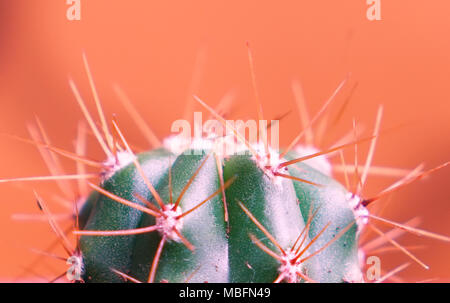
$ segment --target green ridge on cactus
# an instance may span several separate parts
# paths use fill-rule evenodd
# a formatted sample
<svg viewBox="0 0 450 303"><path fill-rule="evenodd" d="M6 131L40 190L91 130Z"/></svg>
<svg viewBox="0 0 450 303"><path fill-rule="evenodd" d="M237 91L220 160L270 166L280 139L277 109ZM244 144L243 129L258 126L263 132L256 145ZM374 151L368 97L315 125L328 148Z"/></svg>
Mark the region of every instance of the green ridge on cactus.
<svg viewBox="0 0 450 303"><path fill-rule="evenodd" d="M182 226L181 231L184 237L195 247L194 251L189 250L182 242L168 241L165 245L160 259L155 281L184 282L192 275L191 282L226 282L228 270L226 261L227 255L226 227L223 217L224 212L220 194L216 195L199 208L182 218ZM201 168L192 183L182 197L180 207L182 212L188 211L219 190L220 186L216 163L214 157L208 157L205 153L201 155L180 155L173 164L171 171L172 175L172 187L174 204L191 177L204 161L206 161ZM135 253L133 261L133 268L130 275L143 281L147 281L155 250L162 236L155 232L139 237L135 247ZM168 176L163 181L156 189L165 203L170 202ZM154 225L154 220L146 216L140 226Z"/></svg>
<svg viewBox="0 0 450 303"><path fill-rule="evenodd" d="M117 236L99 237L81 236L80 241L80 248L83 254L84 270L84 280L96 282L120 282L124 280L110 269L112 268L125 272L129 271L132 263L131 257L136 236ZM138 226L143 215L141 211L121 204L95 192L91 195L97 198L87 220L84 230L115 230L132 229ZM116 195L135 203L142 205L144 204L132 194L137 193L148 199L152 196L133 164L131 164L117 172L110 178L103 183L102 188ZM157 150L141 154L139 160L152 184L158 184L168 170L170 153L164 150Z"/></svg>
<svg viewBox="0 0 450 303"><path fill-rule="evenodd" d="M289 166L289 171L290 175L317 183L321 186L314 186L306 183L298 182L294 182L294 187L298 198L300 202L300 208L306 223L308 219L308 214L318 211L311 221L311 227L309 233L311 238L320 232L325 225L330 224L324 232L310 248L311 253L319 249L334 238L343 229L354 223L347 232L329 246L325 251L311 259L307 266L309 277L317 281L324 282L333 282L358 281L361 277L359 266L357 239L358 239L357 228L354 214L349 205L349 193L343 186L333 179L303 163L297 163ZM292 152L288 154L287 159L291 160L301 156Z"/></svg>
<svg viewBox="0 0 450 303"><path fill-rule="evenodd" d="M230 262L230 282L273 282L277 277L280 264L275 259L264 252L249 239L249 232L259 239L267 238L240 208L237 202L241 200L249 210L277 241L284 248L292 246L304 227L304 223L299 210L292 181L283 179L279 180L281 184L275 184L263 172L249 156L235 156L226 162L224 173L226 180L235 174L238 178L226 191L227 200L229 204L230 224L229 246ZM262 242L274 251L278 250L270 241L266 240Z"/></svg>

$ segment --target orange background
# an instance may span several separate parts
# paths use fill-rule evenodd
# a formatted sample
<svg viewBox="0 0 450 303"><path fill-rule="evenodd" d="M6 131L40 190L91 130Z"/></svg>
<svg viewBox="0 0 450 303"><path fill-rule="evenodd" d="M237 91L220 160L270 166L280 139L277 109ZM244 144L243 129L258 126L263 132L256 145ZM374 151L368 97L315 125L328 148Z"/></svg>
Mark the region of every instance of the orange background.
<svg viewBox="0 0 450 303"><path fill-rule="evenodd" d="M332 113L337 112L354 83L359 85L340 123L326 139L328 145L350 130L353 116L371 132L378 104L384 104L383 129L396 128L379 139L374 161L378 165L412 168L423 162L430 168L449 160L450 114L450 23L448 19L450 3L446 1L381 0L382 21L367 21L365 1L158 1L136 0L132 1L82 0L81 21L69 22L66 18L66 1L45 0L39 1L1 0L0 8L0 132L28 137L25 125L34 119L35 113L43 121L55 146L72 149L78 121L83 118L67 84L68 75L73 77L92 110L94 109L81 56L83 49L87 54L101 98L108 116L115 113L131 142L145 146L145 141L118 101L111 84L118 83L126 91L160 138L170 133L171 122L182 117L185 103L190 93L195 93L210 104L216 104L223 95L234 88L236 95L236 117L256 117L245 41L249 41L254 54L258 87L266 117L271 118L287 111L293 110L281 123L281 141L285 146L301 129L291 89L291 81L298 78L302 83L310 112L314 113L350 71L351 79L332 107ZM31 192L34 187L46 197L56 188L52 183L25 183L21 185L0 184L0 279L8 281L18 276L36 255L28 248L43 248L54 239L47 224L11 221L11 214L19 212L38 212ZM414 216L422 217L421 227L450 236L450 194L448 183L450 172L448 168L397 193L383 216L402 222ZM413 252L432 268L427 272L414 263L400 275L410 282L437 277L450 282L450 245L407 235L399 240L403 244L424 244L426 248ZM35 147L0 137L0 178L49 174ZM21 278L26 279L40 275L50 277L62 272L66 265L46 259L31 272ZM366 196L374 195L396 179L370 176L364 191ZM399 252L382 255L382 266L386 271L408 260ZM101 160L101 151L92 139L88 155ZM364 161L367 150L367 144L360 146L360 162ZM196 65L200 73L198 84L191 82ZM65 161L67 171L74 171L73 162ZM352 149L345 152L348 163L353 159ZM59 210L52 203L52 210Z"/></svg>

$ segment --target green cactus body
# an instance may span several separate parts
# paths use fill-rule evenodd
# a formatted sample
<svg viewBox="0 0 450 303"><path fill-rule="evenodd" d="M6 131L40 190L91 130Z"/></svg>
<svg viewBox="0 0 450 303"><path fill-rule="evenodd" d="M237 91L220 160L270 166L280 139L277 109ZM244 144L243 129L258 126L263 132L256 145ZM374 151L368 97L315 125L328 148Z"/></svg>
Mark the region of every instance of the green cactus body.
<svg viewBox="0 0 450 303"><path fill-rule="evenodd" d="M358 227L355 218L355 213L349 203L349 193L336 181L305 164L299 163L284 169L284 173L319 184L310 184L273 175L265 169L251 155L231 155L218 162L214 152L196 150L195 154L186 153L175 155L163 149L138 155L138 160L144 172L164 203L164 217L155 217L129 206L121 204L98 192L92 194L83 212L84 231L128 230L156 226L154 231L135 235L109 236L83 235L79 241L84 263L84 281L89 282L120 282L125 281L117 271L141 281L148 281L153 266L152 282L271 282L275 281L300 282L307 280L322 282L339 282L359 280L361 275L357 254ZM138 205L146 206L136 194L155 204L156 200L132 163L118 171L101 185L104 190ZM223 192L225 193L228 222L226 222ZM296 158L297 154L289 153L287 158ZM152 263L159 253L157 267ZM226 188L221 187L221 180L226 183Z"/></svg>

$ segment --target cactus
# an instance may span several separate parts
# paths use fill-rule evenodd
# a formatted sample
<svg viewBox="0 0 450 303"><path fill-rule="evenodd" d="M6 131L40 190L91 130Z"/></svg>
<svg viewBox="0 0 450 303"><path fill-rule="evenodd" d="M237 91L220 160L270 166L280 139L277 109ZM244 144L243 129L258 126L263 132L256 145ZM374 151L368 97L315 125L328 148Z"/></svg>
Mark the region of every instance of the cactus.
<svg viewBox="0 0 450 303"><path fill-rule="evenodd" d="M360 196L360 190L352 192L333 178L329 171L330 164L325 156L370 140L372 152L379 133L380 110L373 136L346 143L321 152L299 144L300 134L287 149L275 150L264 141L249 142L219 114L196 96L196 100L223 124L237 149L234 153L222 153L223 141L212 132L187 144L180 135L165 139L163 146L134 155L116 121L112 120L115 136L108 130L102 110L98 110L102 121L103 135L91 117L74 83L69 83L94 133L107 155L107 159L101 163L101 184L88 183L93 191L82 199L80 212L76 212L76 228L73 232L78 238L76 248L65 247L68 254L78 257L81 276L78 280L86 282L122 282L126 281L175 282L363 282L362 250L358 247L359 236L371 217L416 234L450 242L449 238L383 219L370 214L367 207L371 202L448 164L423 172L418 168L375 198L365 199ZM55 153L86 163L92 163L78 153L72 154L50 146L46 141L40 143L39 136L33 135L34 142L42 152ZM40 208L44 210L59 238L66 239L42 199L36 195ZM363 185L371 159L369 155L359 186ZM87 176L74 175L74 179L83 179ZM265 130L261 130L261 137L267 139ZM323 110L331 103L331 98L325 103ZM416 257L408 255L421 264Z"/></svg>
<svg viewBox="0 0 450 303"><path fill-rule="evenodd" d="M121 282L124 278L136 281L161 282L281 282L363 282L358 249L358 236L368 219L368 212L364 205L366 201L351 193L335 180L301 161L306 158L295 152L288 152L285 159L270 149L270 157L248 144L250 149L239 155L226 155L223 160L213 149L188 150L176 155L166 147L134 156L130 150L134 162L117 171L99 186L92 185L95 197L90 198L90 212L84 212L85 225L76 233L81 236L80 244L84 265L84 282Z"/></svg>
<svg viewBox="0 0 450 303"><path fill-rule="evenodd" d="M350 192L331 177L305 163L309 159L356 144L373 137L335 147L328 151L305 156L296 151L276 151L246 142L242 137L235 135L242 141L239 154L221 155L213 148L197 150L170 150L170 146L136 156L132 153L117 124L112 122L134 162L119 170L103 182L101 187L92 186L96 191L91 213L83 220L88 223L75 233L81 236L80 243L84 264L84 282L118 282L124 280L158 282L281 282L363 282L358 245L358 237L368 220L367 201ZM217 147L214 139L205 139L200 145ZM220 118L216 112L197 98L207 109Z"/></svg>
<svg viewBox="0 0 450 303"><path fill-rule="evenodd" d="M80 246L85 267L84 280L95 282L118 282L122 280L112 269L126 274L139 280L183 282L192 274L190 282L271 282L277 280L296 282L307 280L330 282L341 282L360 278L357 249L357 230L356 219L348 200L348 192L338 183L305 164L300 167L301 172L310 178L304 182L271 175L269 169L262 169L251 155L239 155L231 156L223 162L223 168L218 168L214 155L208 150L193 152L189 151L177 156L164 149L138 155L138 168L133 164L128 165L103 182L91 211L81 233ZM222 190L224 190L228 220L225 220ZM117 202L119 196L131 203L127 206ZM114 230L126 230L125 235L110 233ZM150 190L143 179L147 179L154 189ZM221 187L221 177L226 187ZM156 206L148 207L148 201ZM327 245L319 254L315 253ZM140 168L145 176L139 175Z"/></svg>

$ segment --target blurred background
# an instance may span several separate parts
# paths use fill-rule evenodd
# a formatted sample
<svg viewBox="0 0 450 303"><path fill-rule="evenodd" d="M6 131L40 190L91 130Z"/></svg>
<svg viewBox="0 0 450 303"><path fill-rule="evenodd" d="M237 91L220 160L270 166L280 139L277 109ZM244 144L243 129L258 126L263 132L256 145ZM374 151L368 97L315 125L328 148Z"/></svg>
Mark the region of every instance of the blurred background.
<svg viewBox="0 0 450 303"><path fill-rule="evenodd" d="M86 53L106 114L110 117L115 113L130 142L144 147L148 146L139 130L124 110L113 90L113 85L118 84L125 91L159 137L169 135L171 122L183 117L185 106L193 92L212 105L231 90L235 95L233 117L257 118L245 41L250 43L254 56L259 95L268 119L290 112L280 123L281 143L286 146L302 128L292 92L292 81L297 80L302 84L309 112L316 113L342 80L351 72L349 80L329 111L334 116L357 85L339 123L326 131L321 147L328 147L352 128L352 118L371 133L379 104L385 105L382 128L391 130L379 138L374 159L376 165L411 169L422 163L429 169L450 159L450 89L450 22L448 18L450 3L443 0L428 2L416 0L381 1L381 21L368 21L366 1L197 1L135 1L81 0L81 21L70 21L65 17L68 6L64 0L0 0L0 133L28 137L26 126L37 115L45 126L53 145L72 150L77 124L83 117L69 88L68 77L74 78L91 111L95 109L83 65L82 52ZM68 267L64 263L47 257L28 268L38 255L29 249L45 249L55 239L47 223L12 220L14 213L38 213L32 189L49 198L56 187L52 182L0 184L0 281L10 281L15 279L41 281L55 277ZM397 192L383 213L384 217L400 222L419 216L422 228L450 236L450 170L446 168ZM398 275L406 281L450 281L450 244L413 236L404 236L398 240L402 245L424 246L412 252L432 268L427 271L414 263ZM35 147L0 136L0 178L45 175L49 174ZM370 176L363 191L367 198L374 195L399 178ZM382 268L386 272L410 260L398 251L380 255ZM89 142L89 157L102 160L101 150L92 138ZM366 161L368 143L358 149L360 162ZM73 161L63 161L68 172L76 171ZM344 151L347 162L352 163L354 154L352 149ZM52 211L58 212L58 205L50 204ZM64 255L57 248L54 253Z"/></svg>

